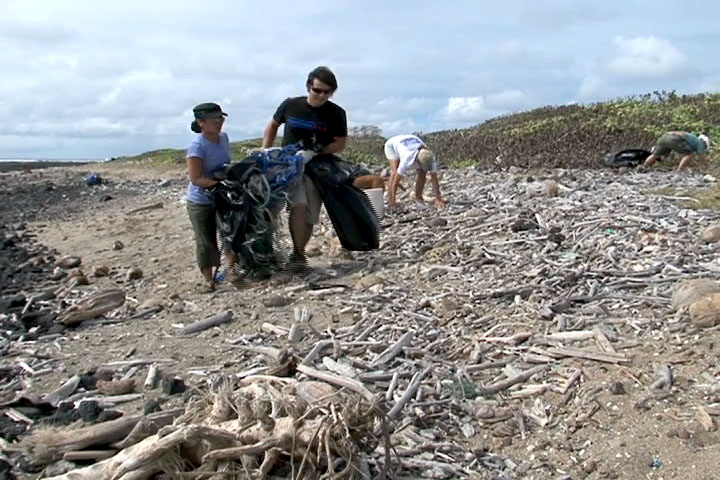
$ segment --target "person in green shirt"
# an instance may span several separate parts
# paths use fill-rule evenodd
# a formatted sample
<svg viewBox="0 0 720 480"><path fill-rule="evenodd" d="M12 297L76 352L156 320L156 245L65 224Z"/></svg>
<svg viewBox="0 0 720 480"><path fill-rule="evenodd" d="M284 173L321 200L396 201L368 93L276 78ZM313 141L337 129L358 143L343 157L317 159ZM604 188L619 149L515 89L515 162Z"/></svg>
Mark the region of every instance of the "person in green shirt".
<svg viewBox="0 0 720 480"><path fill-rule="evenodd" d="M701 134L695 134L683 131L672 131L664 134L658 139L655 146L653 147L651 155L647 158L643 164L645 168L650 168L660 159L664 158L673 151L677 152L683 155L677 169L678 172L685 170L693 159L697 157L706 155L711 145L711 140L707 135Z"/></svg>

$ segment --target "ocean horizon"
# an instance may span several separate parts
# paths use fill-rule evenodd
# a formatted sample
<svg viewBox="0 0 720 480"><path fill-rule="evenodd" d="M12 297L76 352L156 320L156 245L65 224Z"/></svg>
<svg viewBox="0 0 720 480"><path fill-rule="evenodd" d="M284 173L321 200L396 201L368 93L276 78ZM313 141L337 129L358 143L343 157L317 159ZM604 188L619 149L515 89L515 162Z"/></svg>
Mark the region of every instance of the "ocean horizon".
<svg viewBox="0 0 720 480"><path fill-rule="evenodd" d="M9 157L7 158L0 158L0 162L7 163L43 163L47 162L56 163L81 163L102 162L110 159L109 158L103 159L88 159L66 158L17 158Z"/></svg>

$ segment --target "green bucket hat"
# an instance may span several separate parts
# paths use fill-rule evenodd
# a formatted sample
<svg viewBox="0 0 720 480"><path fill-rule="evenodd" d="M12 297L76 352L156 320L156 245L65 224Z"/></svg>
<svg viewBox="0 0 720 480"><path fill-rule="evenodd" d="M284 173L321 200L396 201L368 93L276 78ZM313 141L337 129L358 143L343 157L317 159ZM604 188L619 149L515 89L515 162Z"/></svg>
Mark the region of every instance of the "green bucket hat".
<svg viewBox="0 0 720 480"><path fill-rule="evenodd" d="M201 103L193 108L193 112L195 119L216 118L221 118L228 115L224 112L218 104L214 103Z"/></svg>

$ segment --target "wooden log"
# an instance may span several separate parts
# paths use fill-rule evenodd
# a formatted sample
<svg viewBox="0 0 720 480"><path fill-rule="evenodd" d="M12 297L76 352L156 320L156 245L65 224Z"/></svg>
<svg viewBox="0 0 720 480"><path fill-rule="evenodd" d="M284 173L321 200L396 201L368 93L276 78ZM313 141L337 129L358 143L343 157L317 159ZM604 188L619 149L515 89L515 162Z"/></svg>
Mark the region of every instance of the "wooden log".
<svg viewBox="0 0 720 480"><path fill-rule="evenodd" d="M423 378L430 372L431 368L425 368L424 370L415 373L408 386L408 387L401 397L391 409L388 413L388 417L392 419L396 418L405 406L416 394L421 385Z"/></svg>
<svg viewBox="0 0 720 480"><path fill-rule="evenodd" d="M321 340L315 344L315 345L302 361L301 364L304 365L311 365L314 360L321 352L323 350L333 345L334 341L332 340Z"/></svg>
<svg viewBox="0 0 720 480"><path fill-rule="evenodd" d="M396 370L393 374L393 376L386 392L385 397L386 401L388 401L392 400L395 389L396 390L398 383L400 375L399 374L399 370Z"/></svg>
<svg viewBox="0 0 720 480"><path fill-rule="evenodd" d="M69 397L76 390L80 383L81 379L80 375L75 375L68 380L60 387L54 391L42 397L42 401L49 403L54 406L57 407L61 401Z"/></svg>
<svg viewBox="0 0 720 480"><path fill-rule="evenodd" d="M121 440L127 436L141 419L145 418L163 424L168 424L183 413L185 409L176 409L156 413L145 416L140 415L125 417L81 428L48 430L40 430L33 434L29 440L37 457L41 460L50 461L60 457L66 452L80 450L99 445L108 445Z"/></svg>
<svg viewBox="0 0 720 480"><path fill-rule="evenodd" d="M196 333L222 324L229 323L232 319L232 311L228 311L204 319L193 323L184 327L182 333L186 335Z"/></svg>
<svg viewBox="0 0 720 480"><path fill-rule="evenodd" d="M595 332L588 330L582 330L580 331L570 331L556 332L546 335L544 339L552 341L569 342L573 342L587 340L595 337Z"/></svg>
<svg viewBox="0 0 720 480"><path fill-rule="evenodd" d="M297 323L293 323L288 333L288 341L291 343L295 343L299 342L302 338L304 334L301 326Z"/></svg>
<svg viewBox="0 0 720 480"><path fill-rule="evenodd" d="M487 385L480 387L481 394L494 394L507 389L516 384L521 383L529 379L536 374L549 369L549 365L540 365L521 372L509 378Z"/></svg>
<svg viewBox="0 0 720 480"><path fill-rule="evenodd" d="M551 347L542 352L543 353L556 357L571 357L616 364L622 363L626 363L630 361L624 354L613 354L605 352L592 351L588 350L564 347L565 348Z"/></svg>
<svg viewBox="0 0 720 480"><path fill-rule="evenodd" d="M278 326L268 322L264 322L261 326L261 331L277 335L284 336L288 335L289 329L285 327Z"/></svg>
<svg viewBox="0 0 720 480"><path fill-rule="evenodd" d="M152 389L155 387L159 373L157 364L154 363L150 365L148 371L147 376L144 383L144 387L147 389Z"/></svg>
<svg viewBox="0 0 720 480"><path fill-rule="evenodd" d="M361 395L367 400L371 402L374 400L374 395L359 382L355 380L342 377L329 373L319 371L305 365L298 365L296 370L310 377L318 379L337 386L344 387Z"/></svg>
<svg viewBox="0 0 720 480"><path fill-rule="evenodd" d="M603 351L607 353L615 354L617 353L613 346L608 338L600 327L596 325L592 330L594 334L596 340L598 344Z"/></svg>
<svg viewBox="0 0 720 480"><path fill-rule="evenodd" d="M410 331L406 333L399 339L385 350L379 354L377 358L372 361L369 366L372 368L376 368L386 364L396 357L403 349L411 344L414 337L414 332Z"/></svg>
<svg viewBox="0 0 720 480"><path fill-rule="evenodd" d="M113 289L94 294L86 298L69 308L58 317L58 321L67 326L75 325L87 320L100 316L123 305L125 301L126 295L124 291L119 289Z"/></svg>
<svg viewBox="0 0 720 480"><path fill-rule="evenodd" d="M95 461L102 460L109 458L113 456L117 453L117 450L85 450L81 451L74 451L66 452L63 456L63 460L68 461L86 461L91 460Z"/></svg>

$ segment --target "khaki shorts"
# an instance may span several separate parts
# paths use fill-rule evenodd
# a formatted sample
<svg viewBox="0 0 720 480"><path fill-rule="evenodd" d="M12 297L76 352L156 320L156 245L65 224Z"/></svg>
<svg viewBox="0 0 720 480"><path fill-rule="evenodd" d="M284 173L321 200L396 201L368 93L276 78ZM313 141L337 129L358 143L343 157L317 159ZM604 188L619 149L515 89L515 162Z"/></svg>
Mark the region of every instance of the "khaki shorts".
<svg viewBox="0 0 720 480"><path fill-rule="evenodd" d="M295 205L307 205L307 223L314 225L318 224L322 201L319 192L311 179L306 174L293 181L288 190L288 205L290 209Z"/></svg>
<svg viewBox="0 0 720 480"><path fill-rule="evenodd" d="M652 152L655 156L664 157L668 155L672 150L685 155L695 153L693 149L681 135L670 133L666 133L659 138L656 145L653 149Z"/></svg>

